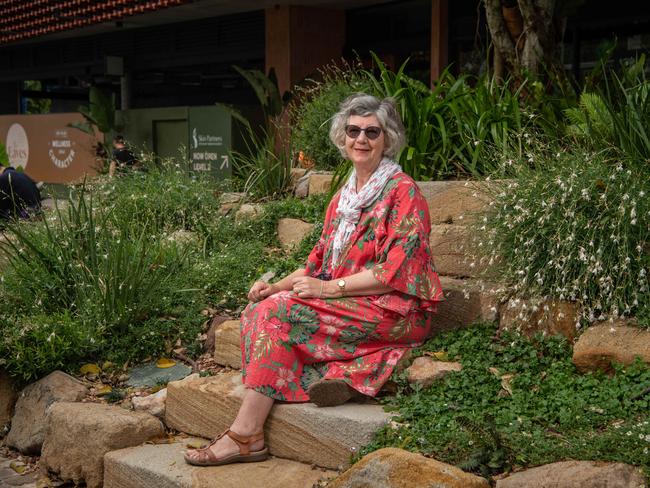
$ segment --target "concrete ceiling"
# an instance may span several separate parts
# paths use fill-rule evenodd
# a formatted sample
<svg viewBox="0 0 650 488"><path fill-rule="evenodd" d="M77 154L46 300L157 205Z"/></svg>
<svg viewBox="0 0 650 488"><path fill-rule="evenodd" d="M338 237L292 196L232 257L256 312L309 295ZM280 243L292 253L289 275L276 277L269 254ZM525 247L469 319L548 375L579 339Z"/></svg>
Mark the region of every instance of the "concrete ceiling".
<svg viewBox="0 0 650 488"><path fill-rule="evenodd" d="M181 22L264 9L278 5L296 5L312 7L339 9L353 9L371 5L386 4L396 0L195 0L190 3L139 15L124 18L119 20L46 35L10 44L14 46L23 44L38 43L54 40L113 32L124 29L130 29Z"/></svg>

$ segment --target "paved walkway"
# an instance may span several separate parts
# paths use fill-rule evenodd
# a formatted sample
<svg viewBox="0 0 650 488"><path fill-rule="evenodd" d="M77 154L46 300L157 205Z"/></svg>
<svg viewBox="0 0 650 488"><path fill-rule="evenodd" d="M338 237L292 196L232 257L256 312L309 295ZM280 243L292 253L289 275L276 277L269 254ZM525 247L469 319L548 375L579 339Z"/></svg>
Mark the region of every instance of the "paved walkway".
<svg viewBox="0 0 650 488"><path fill-rule="evenodd" d="M36 482L39 476L37 471L29 473L23 474L22 475L18 473L11 467L11 463L16 462L15 466L20 466L25 464L20 461L5 457L0 454L0 488L7 488L17 486L24 488L36 488L37 486Z"/></svg>

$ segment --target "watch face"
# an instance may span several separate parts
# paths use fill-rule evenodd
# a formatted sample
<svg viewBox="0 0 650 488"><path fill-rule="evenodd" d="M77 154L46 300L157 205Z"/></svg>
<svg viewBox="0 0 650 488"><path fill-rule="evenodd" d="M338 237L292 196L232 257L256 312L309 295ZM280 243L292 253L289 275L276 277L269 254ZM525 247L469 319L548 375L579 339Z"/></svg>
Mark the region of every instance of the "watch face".
<svg viewBox="0 0 650 488"><path fill-rule="evenodd" d="M337 284L340 288L346 287L345 286L346 282L344 281L346 280L340 279Z"/></svg>

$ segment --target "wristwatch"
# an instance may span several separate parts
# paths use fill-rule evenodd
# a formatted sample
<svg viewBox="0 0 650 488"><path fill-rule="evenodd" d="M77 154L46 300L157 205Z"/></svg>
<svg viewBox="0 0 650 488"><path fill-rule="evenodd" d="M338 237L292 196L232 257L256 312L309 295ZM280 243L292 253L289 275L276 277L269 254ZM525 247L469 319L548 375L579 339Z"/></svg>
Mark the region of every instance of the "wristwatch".
<svg viewBox="0 0 650 488"><path fill-rule="evenodd" d="M345 292L346 281L344 279L340 279L337 281L337 285L342 296L344 296Z"/></svg>

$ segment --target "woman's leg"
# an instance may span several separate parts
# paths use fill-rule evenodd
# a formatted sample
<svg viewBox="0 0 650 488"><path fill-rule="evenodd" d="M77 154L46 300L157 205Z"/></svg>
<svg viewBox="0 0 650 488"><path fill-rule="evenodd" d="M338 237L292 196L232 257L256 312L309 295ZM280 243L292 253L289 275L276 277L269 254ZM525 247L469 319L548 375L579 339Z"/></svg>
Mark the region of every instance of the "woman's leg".
<svg viewBox="0 0 650 488"><path fill-rule="evenodd" d="M250 436L258 433L262 431L266 420L274 403L274 399L266 396L248 388L245 395L237 415L230 428L234 433L243 436ZM209 448L215 456L220 459L230 455L239 453L239 447L229 436L224 436ZM258 451L264 448L264 440L258 440L250 445L251 452ZM187 451L188 458L198 459L200 454L197 449Z"/></svg>

